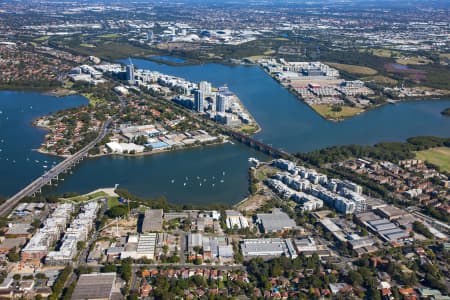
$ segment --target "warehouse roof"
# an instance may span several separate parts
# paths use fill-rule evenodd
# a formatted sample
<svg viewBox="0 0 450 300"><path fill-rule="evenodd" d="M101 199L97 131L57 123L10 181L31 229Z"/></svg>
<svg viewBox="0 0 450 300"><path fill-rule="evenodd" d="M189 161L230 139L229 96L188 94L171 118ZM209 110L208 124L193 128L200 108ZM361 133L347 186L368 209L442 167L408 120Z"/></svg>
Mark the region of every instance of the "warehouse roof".
<svg viewBox="0 0 450 300"><path fill-rule="evenodd" d="M163 215L163 210L161 209L146 209L144 219L142 225L142 232L158 231L162 231Z"/></svg>
<svg viewBox="0 0 450 300"><path fill-rule="evenodd" d="M293 220L285 213L279 210L275 210L269 214L265 213L257 214L258 221L259 221L263 228L264 232L272 232L295 228L297 223Z"/></svg>
<svg viewBox="0 0 450 300"><path fill-rule="evenodd" d="M110 299L111 297L113 286L115 282L116 277L116 273L97 273L93 274L85 274L81 275L72 296L72 300L98 299Z"/></svg>

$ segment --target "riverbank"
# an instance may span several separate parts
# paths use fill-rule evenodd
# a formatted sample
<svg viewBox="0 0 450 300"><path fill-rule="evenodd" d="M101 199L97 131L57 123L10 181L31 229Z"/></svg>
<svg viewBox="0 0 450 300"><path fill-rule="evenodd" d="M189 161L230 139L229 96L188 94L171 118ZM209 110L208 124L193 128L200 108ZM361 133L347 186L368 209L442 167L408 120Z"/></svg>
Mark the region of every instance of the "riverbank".
<svg viewBox="0 0 450 300"><path fill-rule="evenodd" d="M315 101L315 98L310 104L303 96L300 91L294 88L290 80L283 82L275 74L270 72L260 63L256 64L263 72L271 77L278 84L289 91L292 94L300 101L304 103L325 120L329 121L338 122L343 121L371 110L379 108L385 104L401 102L421 100L446 100L450 95L450 91L446 90L442 90L419 86L410 88L394 89L387 88L382 92L382 96L377 96L373 93L368 95L367 96L376 100L376 104L371 103L365 98L362 100L355 100L353 96L346 97L339 104L325 103L328 101ZM381 101L376 97L388 97L390 92L393 91L399 93L399 97L395 97L396 100L385 101ZM311 79L311 84L318 85L320 88L321 83ZM318 99L323 97L315 94Z"/></svg>
<svg viewBox="0 0 450 300"><path fill-rule="evenodd" d="M268 75L276 82L296 97L300 101L306 104L309 108L320 116L325 120L335 122L340 122L365 112L372 108L372 107L363 108L346 105L339 105L339 109L336 109L336 106L329 104L319 104L311 105L305 101L302 97L296 90L291 87L287 86L281 82L278 78L269 73L263 68L259 64L258 66L264 73Z"/></svg>
<svg viewBox="0 0 450 300"><path fill-rule="evenodd" d="M59 97L63 97L73 95L77 95L78 93L76 91L64 88L56 88L58 89L53 89L43 93L45 95ZM82 96L84 96L83 94Z"/></svg>
<svg viewBox="0 0 450 300"><path fill-rule="evenodd" d="M192 81L208 80L217 86L226 82L258 120L263 130L255 138L289 152L307 152L335 145L350 144L373 144L383 141L393 142L401 141L410 136L425 135L447 136L450 118L445 118L439 113L450 105L450 101L418 101L388 105L344 122L327 122L278 84L256 67L240 66L207 65L175 68L147 63L145 68L190 79ZM177 203L206 203L210 202L234 204L248 196L248 157L261 157L262 154L244 145L227 143L222 146L197 148L189 151L176 151L147 156L136 159L127 158L103 157L93 160L87 160L75 167L74 172L56 187L49 188L46 193L61 193L74 191L82 193L95 189L100 186L111 186L117 183L143 197L156 197L163 196ZM30 127L32 119L56 110L87 104L87 100L77 95L67 99L58 99L34 93L19 93L3 92L2 96L1 137L8 143L0 146L4 150L1 154L0 168L3 172L1 187L4 194L11 195L33 179L43 174L42 161L57 159L34 152L30 153L30 149L37 148L42 144L44 132ZM212 176L221 176L222 171L226 171L225 182L200 186L191 184L183 186L186 176L190 181L198 176L211 180ZM23 108L27 111L27 115L22 115ZM10 170L21 170L15 173ZM33 111L28 108L33 105ZM9 115L9 121L4 120Z"/></svg>
<svg viewBox="0 0 450 300"><path fill-rule="evenodd" d="M252 123L250 124L243 124L239 126L238 131L246 135L253 135L258 133L262 130L261 127L249 110L246 107L239 97L235 94L234 93L234 97L237 103L242 107L244 112L248 115Z"/></svg>
<svg viewBox="0 0 450 300"><path fill-rule="evenodd" d="M102 154L89 155L88 158L97 158L110 156L123 157L137 157L148 156L152 155L157 154L172 152L197 148L217 145L224 144L230 142L228 138L222 135L220 141L204 144L193 145L168 149L154 150L143 152L131 154L127 153L100 153ZM33 150L42 154L48 155L65 159L71 156L67 155L59 155L55 153L51 153L39 148L40 149L33 149Z"/></svg>

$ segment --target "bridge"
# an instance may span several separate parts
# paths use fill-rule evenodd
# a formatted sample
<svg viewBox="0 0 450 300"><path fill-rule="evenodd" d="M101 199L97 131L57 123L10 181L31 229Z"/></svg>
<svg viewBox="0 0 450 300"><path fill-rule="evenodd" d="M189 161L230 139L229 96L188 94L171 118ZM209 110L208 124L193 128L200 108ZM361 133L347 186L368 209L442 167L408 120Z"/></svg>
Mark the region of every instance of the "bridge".
<svg viewBox="0 0 450 300"><path fill-rule="evenodd" d="M72 155L53 167L31 183L0 205L0 216L4 217L19 203L21 199L25 197L34 195L42 190L45 185L51 184L52 180L58 180L60 174L65 172L78 163L82 160L87 156L89 151L100 141L105 137L108 132L108 128L111 122L110 119L103 124L99 135L92 141L76 153Z"/></svg>
<svg viewBox="0 0 450 300"><path fill-rule="evenodd" d="M183 106L172 101L167 101L167 99L154 99L160 103L165 104L169 103L171 105L186 112L187 111L192 118L196 120L200 123L207 125L211 128L216 128L220 129L221 133L225 135L229 136L233 138L239 142L252 148L275 158L281 158L294 161L299 160L293 155L280 149L275 148L270 145L264 143L250 136L243 134L232 129L224 125L213 121L202 116L195 112L188 110Z"/></svg>
<svg viewBox="0 0 450 300"><path fill-rule="evenodd" d="M281 158L295 161L297 159L293 155L289 153L273 147L269 145L257 140L254 138L235 131L225 127L222 132L227 135L232 137L238 141L254 149L269 155L275 158Z"/></svg>

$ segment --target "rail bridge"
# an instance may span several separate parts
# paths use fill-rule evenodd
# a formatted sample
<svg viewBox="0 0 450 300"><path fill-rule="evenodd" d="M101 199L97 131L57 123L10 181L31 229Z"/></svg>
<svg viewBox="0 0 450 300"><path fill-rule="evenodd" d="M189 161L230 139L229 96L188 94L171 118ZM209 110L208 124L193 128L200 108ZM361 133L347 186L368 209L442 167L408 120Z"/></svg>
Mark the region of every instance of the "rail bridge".
<svg viewBox="0 0 450 300"><path fill-rule="evenodd" d="M76 153L67 158L52 168L36 179L17 193L8 199L2 204L0 206L0 216L4 217L19 203L22 198L34 195L40 192L44 186L51 184L52 180L58 180L60 175L68 170L77 164L87 156L89 151L100 141L105 137L108 132L108 128L111 122L110 119L103 124L99 135L92 141Z"/></svg>

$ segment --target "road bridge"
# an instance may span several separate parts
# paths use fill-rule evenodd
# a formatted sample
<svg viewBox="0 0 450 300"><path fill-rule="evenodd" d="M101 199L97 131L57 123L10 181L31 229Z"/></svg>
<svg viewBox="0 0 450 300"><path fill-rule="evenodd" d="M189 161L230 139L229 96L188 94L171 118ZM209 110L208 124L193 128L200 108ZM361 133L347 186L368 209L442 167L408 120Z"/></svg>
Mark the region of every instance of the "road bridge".
<svg viewBox="0 0 450 300"><path fill-rule="evenodd" d="M108 132L108 128L111 122L110 119L103 124L99 135L92 141L76 153L68 157L64 160L47 171L41 176L36 179L17 193L8 199L2 204L0 206L0 216L4 217L25 197L31 196L42 191L43 187L49 184L51 184L52 180L58 180L60 175L68 170L85 158L93 147L105 137Z"/></svg>

